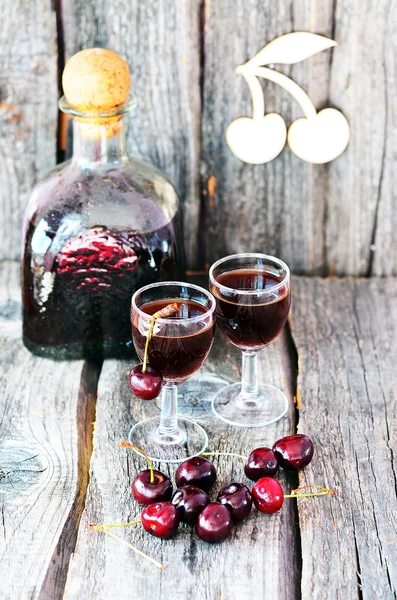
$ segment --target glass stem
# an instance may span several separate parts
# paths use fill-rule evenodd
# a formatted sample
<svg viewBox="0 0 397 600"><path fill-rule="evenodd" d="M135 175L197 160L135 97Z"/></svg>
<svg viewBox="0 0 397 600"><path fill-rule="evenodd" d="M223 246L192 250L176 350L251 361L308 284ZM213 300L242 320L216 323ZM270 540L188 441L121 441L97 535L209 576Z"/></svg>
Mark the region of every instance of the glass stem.
<svg viewBox="0 0 397 600"><path fill-rule="evenodd" d="M163 386L162 395L162 405L160 423L158 431L160 435L171 436L177 435L179 432L177 420L177 399L178 389L176 385L171 383L167 383Z"/></svg>
<svg viewBox="0 0 397 600"><path fill-rule="evenodd" d="M247 351L243 351L242 356L242 385L241 394L243 402L249 402L256 401L259 395L257 371L257 352Z"/></svg>

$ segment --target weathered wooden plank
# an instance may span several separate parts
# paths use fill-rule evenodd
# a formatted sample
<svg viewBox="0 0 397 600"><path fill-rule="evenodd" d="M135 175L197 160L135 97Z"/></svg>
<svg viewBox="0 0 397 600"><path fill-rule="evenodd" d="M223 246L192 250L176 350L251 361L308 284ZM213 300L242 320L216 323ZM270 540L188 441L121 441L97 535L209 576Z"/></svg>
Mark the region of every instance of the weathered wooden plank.
<svg viewBox="0 0 397 600"><path fill-rule="evenodd" d="M24 209L32 187L43 174L55 165L56 154L57 98L57 50L55 12L51 0L39 0L33 3L20 0L10 2L0 2L0 50L1 62L0 87L0 258L19 259L20 249L20 234Z"/></svg>
<svg viewBox="0 0 397 600"><path fill-rule="evenodd" d="M248 165L233 156L226 143L225 134L228 124L239 116L251 116L251 98L243 78L235 74L235 67L245 62L275 37L291 31L307 30L332 37L332 1L317 4L314 12L310 2L284 0L276 2L257 0L248 3L241 0L220 0L207 3L204 40L203 153L204 188L208 188L212 176L216 178L215 192L209 190L206 196L207 221L210 228L207 245L208 262L228 253L243 251L264 251L280 256L287 261L295 272L322 272L324 264L324 231L326 196L327 166L309 166L286 149L273 161L264 165ZM297 65L283 66L280 70L297 81L310 94L317 107L327 103L330 50ZM300 108L279 86L265 81L264 88L267 112L275 111L281 114L288 125L301 115Z"/></svg>
<svg viewBox="0 0 397 600"><path fill-rule="evenodd" d="M386 23L386 40L384 44L384 55L382 63L384 90L384 100L386 107L384 122L383 153L383 160L378 194L376 230L374 235L375 251L372 273L379 275L396 275L397 261L396 238L395 234L397 221L396 210L396 184L395 153L397 129L395 115L395 99L397 95L397 78L395 69L397 50L396 39L392 32L396 28L397 6L395 0L390 5L388 11L390 15Z"/></svg>
<svg viewBox="0 0 397 600"><path fill-rule="evenodd" d="M81 362L58 363L34 357L22 346L18 276L19 264L9 262L0 264L0 454L0 594L3 599L28 598L56 599L62 597L70 553L74 548L78 523L82 512L87 484L93 419L95 402L95 389L98 373L95 367Z"/></svg>
<svg viewBox="0 0 397 600"><path fill-rule="evenodd" d="M207 251L208 263L224 254L239 251L265 251L282 256L297 273L326 274L330 273L364 275L372 271L379 274L397 274L397 263L395 180L396 163L394 149L396 142L397 128L392 107L397 93L395 76L396 48L394 33L397 15L394 1L355 3L351 1L311 3L304 0L262 1L218 0L207 3L204 40L203 145L203 160L206 224L209 228ZM252 115L250 95L243 79L233 71L273 38L284 33L300 30L311 31L336 39L340 46L292 66L276 65L277 69L290 76L307 91L317 107L331 106L342 109L351 123L352 142L344 155L328 165L310 165L297 158L287 149L276 159L268 164L255 166L244 164L232 155L225 141L226 126L236 117ZM280 112L288 124L303 115L292 99L271 82L264 86L267 111ZM371 258L371 244L376 246L375 259Z"/></svg>
<svg viewBox="0 0 397 600"><path fill-rule="evenodd" d="M298 502L303 564L302 581L302 599L346 598L367 600L395 598L397 593L397 523L396 470L397 432L396 409L397 309L396 305L397 281L384 279L360 280L323 280L295 279L292 333L299 354L299 373L298 382L301 403L299 429L312 436L316 449L315 458L302 477L302 483L321 482L339 491L337 501L312 503L302 499Z"/></svg>
<svg viewBox="0 0 397 600"><path fill-rule="evenodd" d="M125 522L138 517L141 511L130 495L130 484L137 471L145 468L143 462L124 449L117 449L116 444L127 437L130 426L136 421L157 412L155 404L136 401L129 392L127 378L129 364L106 360L99 382L95 436L89 488L75 553L71 562L65 594L68 600L81 599L130 598L132 593L139 600L158 598L206 600L260 598L272 600L295 598L299 585L299 559L296 546L294 504L287 501L281 512L268 518L254 511L247 521L235 528L232 538L219 545L210 545L200 541L190 527L182 526L174 540L158 540L143 532L140 526L127 530L116 530L117 534L166 565L165 571L161 572L120 543L102 533L89 531L88 523ZM257 429L241 429L228 426L212 416L209 402L213 392L227 380L236 380L239 376L239 353L219 336L199 379L186 382L181 412L195 419L205 427L209 435L211 450L245 453L260 444L271 444L279 436L293 430L294 411L292 403L288 416L274 426ZM287 355L281 340L264 351L260 363L261 377L277 385L282 384L291 398L290 364L282 364ZM243 474L241 461L223 457L214 461L218 470L218 479L212 497L226 483L234 480L248 482ZM287 490L294 484L282 475L281 482Z"/></svg>
<svg viewBox="0 0 397 600"><path fill-rule="evenodd" d="M126 56L132 68L134 88L141 102L130 127L129 142L132 152L162 167L175 183L183 201L188 263L192 268L206 259L210 261L227 252L255 248L282 255L296 272L351 274L397 274L397 262L395 182L395 155L397 128L393 110L396 88L395 0L367 1L365 5L346 0L337 3L327 0L314 8L307 0L272 2L219 0L204 3L204 32L200 31L200 2L196 0L149 2L70 2L62 3L66 56L83 47L96 44L112 46ZM55 15L51 2L41 0L33 6L20 0L0 6L2 73L0 77L0 195L1 223L0 257L16 258L19 253L19 235L24 207L33 183L55 164L56 146L57 48ZM223 137L228 123L237 116L250 114L250 97L242 79L233 70L274 36L293 30L309 30L336 38L339 46L299 64L281 69L305 88L319 109L327 104L343 109L351 124L352 139L346 154L327 166L306 165L287 150L273 162L263 166L244 165L231 154ZM273 83L264 85L268 110L279 111L289 124L300 115L300 109ZM200 208L199 156L202 145L203 198L200 243L197 238ZM200 55L203 59L204 100L202 138L200 145Z"/></svg>
<svg viewBox="0 0 397 600"><path fill-rule="evenodd" d="M101 0L94 2L73 0L63 4L63 17L66 57L85 47L99 46L113 48L126 59L131 69L132 83L131 88L138 98L138 108L129 120L130 124L128 138L129 148L132 154L153 163L164 171L176 187L184 208L184 223L187 257L191 267L197 266L198 256L197 237L200 203L200 180L199 171L201 96L200 85L200 0L148 0L144 2L137 0Z"/></svg>
<svg viewBox="0 0 397 600"><path fill-rule="evenodd" d="M329 96L330 104L340 107L349 119L352 133L350 144L345 156L329 165L328 214L326 240L328 269L339 274L367 275L371 273L381 275L397 274L397 240L395 234L397 224L396 203L396 156L394 150L397 143L397 125L394 108L397 95L397 82L395 68L397 57L397 45L394 34L397 23L397 5L395 0L369 0L359 5L346 0L335 4L335 38L341 45L334 50L330 74Z"/></svg>

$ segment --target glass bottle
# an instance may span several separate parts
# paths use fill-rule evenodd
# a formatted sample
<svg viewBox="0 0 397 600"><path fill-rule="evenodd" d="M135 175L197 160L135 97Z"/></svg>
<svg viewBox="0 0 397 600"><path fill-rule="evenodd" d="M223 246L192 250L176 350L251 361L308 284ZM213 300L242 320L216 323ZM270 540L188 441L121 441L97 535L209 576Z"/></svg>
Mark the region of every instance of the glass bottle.
<svg viewBox="0 0 397 600"><path fill-rule="evenodd" d="M63 98L59 101L61 110L73 117L73 157L50 173L34 188L25 213L22 248L23 340L28 349L36 354L57 359L117 357L130 357L133 353L131 338L130 313L131 296L141 286L158 281L176 279L180 272L181 231L177 196L172 186L157 168L127 157L123 115L136 105L131 98L122 105L110 110L85 113L78 111Z"/></svg>

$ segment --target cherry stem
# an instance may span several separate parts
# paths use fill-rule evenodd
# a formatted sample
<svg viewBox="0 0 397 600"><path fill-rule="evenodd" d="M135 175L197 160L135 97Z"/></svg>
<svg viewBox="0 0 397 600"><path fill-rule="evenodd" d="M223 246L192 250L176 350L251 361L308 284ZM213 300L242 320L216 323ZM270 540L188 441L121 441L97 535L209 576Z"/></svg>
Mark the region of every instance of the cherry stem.
<svg viewBox="0 0 397 600"><path fill-rule="evenodd" d="M292 493L284 496L284 498L309 497L314 497L328 495L335 495L337 494L336 490L331 490L319 485L305 485L307 486L302 486L292 491ZM301 494L297 493L304 489L313 489L313 488L317 489L322 490L321 492L307 493Z"/></svg>
<svg viewBox="0 0 397 600"><path fill-rule="evenodd" d="M140 550L122 538L110 531L105 528L98 530L116 539L138 554L144 558L149 561L161 570L165 570L165 566L156 560L144 553ZM91 528L96 526L88 526Z"/></svg>
<svg viewBox="0 0 397 600"><path fill-rule="evenodd" d="M147 335L145 344L144 357L142 371L144 373L146 372L148 348L156 318L157 318L155 313L152 318L149 327Z"/></svg>
<svg viewBox="0 0 397 600"><path fill-rule="evenodd" d="M308 95L298 84L282 73L271 68L259 66L253 69L252 74L274 82L288 92L295 100L299 105L304 113L306 118L311 118L316 117L317 112L312 101Z"/></svg>
<svg viewBox="0 0 397 600"><path fill-rule="evenodd" d="M127 447L131 448L144 457L147 461L149 465L150 473L150 483L153 484L155 483L155 479L152 461L150 459L142 450L128 442L122 442L117 445L119 447Z"/></svg>
<svg viewBox="0 0 397 600"><path fill-rule="evenodd" d="M256 76L246 72L242 72L243 77L244 77L249 88L251 94L252 104L252 119L263 119L265 111L265 105L264 94L261 86Z"/></svg>
<svg viewBox="0 0 397 600"><path fill-rule="evenodd" d="M132 526L138 524L142 522L141 519L139 519L134 521L126 523L116 524L110 523L112 524L105 524L101 525L89 524L88 526L90 530L95 531L103 531L106 529L125 527Z"/></svg>
<svg viewBox="0 0 397 600"><path fill-rule="evenodd" d="M240 454L235 453L223 452L202 452L201 455L204 456L228 456L237 457L246 460L249 458Z"/></svg>
<svg viewBox="0 0 397 600"><path fill-rule="evenodd" d="M175 312L179 311L179 305L175 302L166 306L159 311L155 312L152 316L148 330L145 344L143 365L142 368L142 372L144 373L146 372L147 364L148 346L151 338L155 322L157 318L165 318L171 316Z"/></svg>

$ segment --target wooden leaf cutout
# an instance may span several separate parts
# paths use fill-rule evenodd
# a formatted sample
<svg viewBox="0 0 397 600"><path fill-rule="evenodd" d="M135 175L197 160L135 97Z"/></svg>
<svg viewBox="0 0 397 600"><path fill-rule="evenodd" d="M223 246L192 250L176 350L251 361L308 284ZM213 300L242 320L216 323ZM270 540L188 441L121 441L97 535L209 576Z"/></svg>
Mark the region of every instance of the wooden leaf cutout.
<svg viewBox="0 0 397 600"><path fill-rule="evenodd" d="M335 41L313 33L307 32L293 32L279 37L270 42L257 54L248 62L250 67L254 67L272 64L293 64L304 60L324 50L337 45Z"/></svg>

